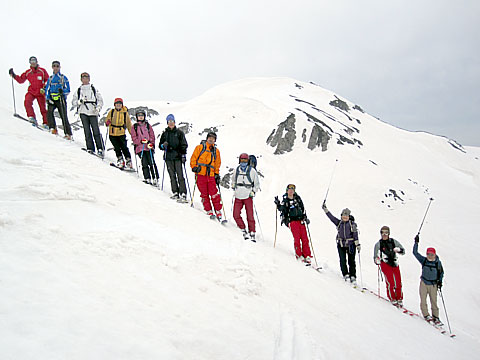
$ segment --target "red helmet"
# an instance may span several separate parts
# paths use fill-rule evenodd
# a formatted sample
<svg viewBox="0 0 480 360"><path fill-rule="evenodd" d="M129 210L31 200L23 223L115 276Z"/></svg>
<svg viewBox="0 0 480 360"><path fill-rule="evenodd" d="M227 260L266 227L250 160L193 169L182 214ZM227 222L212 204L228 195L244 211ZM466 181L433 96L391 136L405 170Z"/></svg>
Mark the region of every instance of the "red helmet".
<svg viewBox="0 0 480 360"><path fill-rule="evenodd" d="M123 106L123 99L121 98L115 98L114 103L114 104L118 103L122 103Z"/></svg>
<svg viewBox="0 0 480 360"><path fill-rule="evenodd" d="M247 160L249 159L249 155L246 153L242 153L241 155L240 153L239 160L240 163L242 159L246 159Z"/></svg>

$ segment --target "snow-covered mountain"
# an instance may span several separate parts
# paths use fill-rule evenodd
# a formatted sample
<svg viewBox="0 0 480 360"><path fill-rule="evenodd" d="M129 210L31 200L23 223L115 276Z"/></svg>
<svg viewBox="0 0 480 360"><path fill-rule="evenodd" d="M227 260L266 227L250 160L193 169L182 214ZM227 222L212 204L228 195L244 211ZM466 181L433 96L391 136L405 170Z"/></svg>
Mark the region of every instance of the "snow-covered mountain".
<svg viewBox="0 0 480 360"><path fill-rule="evenodd" d="M2 359L268 359L370 359L381 354L397 360L427 355L439 358L470 358L479 351L480 291L476 285L476 255L480 250L476 227L480 210L480 149L462 146L447 138L395 128L367 114L360 106L318 86L286 78L254 78L223 84L186 103L151 101L125 104L130 108L147 107L157 135L163 130L166 115L172 112L187 134L189 154L209 130L216 130L222 158L223 196L227 215L230 219L232 194L227 182L242 152L257 154L262 188L255 201L264 237L256 244L244 242L233 223L226 227L210 222L202 212L197 191L195 209L169 201L169 180L166 174L164 193L139 182L134 176L124 174L80 150L83 140L82 128L76 126L75 143L67 143L12 117L10 110L0 109L2 125L0 132L0 180L2 195L0 203L0 325ZM353 290L341 282L335 243L335 229L320 208L333 173L327 204L338 215L343 207L350 207L360 227L362 279L365 286L377 291L377 269L371 258L381 225L390 225L393 236L407 248L407 255L400 259L406 307L419 312L418 285L421 266L410 252L430 197L435 198L421 233L420 251L434 245L445 267L444 295L450 321L457 338L452 340L422 321L408 317L373 295ZM287 183L295 183L309 214L313 246L317 260L325 269L321 275L294 261L292 236L286 227L279 227L275 249L275 210L272 197L283 194ZM160 171L163 165L157 154Z"/></svg>

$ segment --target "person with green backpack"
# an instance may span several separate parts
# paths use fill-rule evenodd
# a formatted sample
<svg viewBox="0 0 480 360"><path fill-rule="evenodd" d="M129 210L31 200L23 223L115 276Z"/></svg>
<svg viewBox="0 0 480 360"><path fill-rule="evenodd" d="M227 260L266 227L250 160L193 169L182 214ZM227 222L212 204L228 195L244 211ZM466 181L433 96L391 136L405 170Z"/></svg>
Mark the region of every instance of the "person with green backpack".
<svg viewBox="0 0 480 360"><path fill-rule="evenodd" d="M256 156L243 153L239 156L239 164L234 173L232 179L232 188L235 192L234 195L235 197L233 211L233 217L237 225L241 230L245 240L249 239L255 243L255 226L253 198L260 189L259 178L256 168ZM241 211L245 205L248 227L248 233L245 224L241 216Z"/></svg>

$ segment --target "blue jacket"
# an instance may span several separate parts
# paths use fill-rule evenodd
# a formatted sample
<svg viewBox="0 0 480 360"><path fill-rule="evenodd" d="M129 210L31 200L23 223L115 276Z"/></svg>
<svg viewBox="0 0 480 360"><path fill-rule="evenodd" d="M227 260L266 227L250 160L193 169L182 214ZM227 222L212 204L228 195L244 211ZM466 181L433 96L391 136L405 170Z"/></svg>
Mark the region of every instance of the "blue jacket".
<svg viewBox="0 0 480 360"><path fill-rule="evenodd" d="M425 257L418 253L418 243L415 243L413 249L413 254L422 265L422 271L421 280L427 285L435 285L442 282L444 273L442 263L437 255L435 261L430 261Z"/></svg>
<svg viewBox="0 0 480 360"><path fill-rule="evenodd" d="M52 94L58 94L61 87L63 90L63 95L65 99L70 92L70 87L69 83L68 78L59 72L58 74L54 74L50 76L45 86L45 93L47 101L52 99Z"/></svg>

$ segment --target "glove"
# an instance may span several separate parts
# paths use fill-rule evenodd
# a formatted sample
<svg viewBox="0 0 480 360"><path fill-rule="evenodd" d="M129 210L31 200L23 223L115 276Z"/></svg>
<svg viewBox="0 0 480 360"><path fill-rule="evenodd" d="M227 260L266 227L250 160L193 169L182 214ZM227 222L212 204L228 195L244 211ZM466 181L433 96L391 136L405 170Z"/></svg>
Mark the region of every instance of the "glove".
<svg viewBox="0 0 480 360"><path fill-rule="evenodd" d="M354 245L355 245L358 252L360 253L361 247L361 246L358 240L356 240L354 241Z"/></svg>
<svg viewBox="0 0 480 360"><path fill-rule="evenodd" d="M182 163L185 164L186 162L186 156L184 153L181 158Z"/></svg>
<svg viewBox="0 0 480 360"><path fill-rule="evenodd" d="M310 220L307 218L305 218L304 221L308 226L310 224Z"/></svg>
<svg viewBox="0 0 480 360"><path fill-rule="evenodd" d="M45 94L45 90L46 89L42 88L39 90L40 94L44 95Z"/></svg>
<svg viewBox="0 0 480 360"><path fill-rule="evenodd" d="M414 239L415 243L419 243L419 235L417 234Z"/></svg>
<svg viewBox="0 0 480 360"><path fill-rule="evenodd" d="M54 104L54 101L51 99L49 99L48 102L50 104Z"/></svg>
<svg viewBox="0 0 480 360"><path fill-rule="evenodd" d="M395 247L393 250L394 252L399 253L401 252L401 249L399 247Z"/></svg>
<svg viewBox="0 0 480 360"><path fill-rule="evenodd" d="M280 206L280 202L278 198L278 197L277 195L274 199L274 202L278 208Z"/></svg>
<svg viewBox="0 0 480 360"><path fill-rule="evenodd" d="M141 143L146 144L148 143L148 140L144 138L144 139L141 140Z"/></svg>
<svg viewBox="0 0 480 360"><path fill-rule="evenodd" d="M200 166L196 166L192 168L192 171L195 173L199 173L201 171L201 167Z"/></svg>
<svg viewBox="0 0 480 360"><path fill-rule="evenodd" d="M83 105L84 103L84 99L81 98L81 100L80 98L78 102Z"/></svg>
<svg viewBox="0 0 480 360"><path fill-rule="evenodd" d="M63 92L63 88L60 88L59 87L58 92L60 95L63 94L64 90Z"/></svg>
<svg viewBox="0 0 480 360"><path fill-rule="evenodd" d="M220 183L220 176L219 174L215 174L215 181L218 186Z"/></svg>
<svg viewBox="0 0 480 360"><path fill-rule="evenodd" d="M376 265L380 265L381 261L379 257L376 257L374 261Z"/></svg>
<svg viewBox="0 0 480 360"><path fill-rule="evenodd" d="M147 148L149 149L153 149L154 147L155 146L151 143L148 143Z"/></svg>
<svg viewBox="0 0 480 360"><path fill-rule="evenodd" d="M442 286L442 282L440 281L438 281L437 284L437 289L440 290L441 290Z"/></svg>
<svg viewBox="0 0 480 360"><path fill-rule="evenodd" d="M112 121L108 120L105 122L105 124L107 127L110 126L111 122Z"/></svg>
<svg viewBox="0 0 480 360"><path fill-rule="evenodd" d="M10 68L9 70L9 74L11 77L15 77L16 76L14 72L13 68Z"/></svg>
<svg viewBox="0 0 480 360"><path fill-rule="evenodd" d="M253 198L255 196L255 192L252 190L249 195L250 198Z"/></svg>
<svg viewBox="0 0 480 360"><path fill-rule="evenodd" d="M168 145L169 145L167 141L166 141L162 144L161 149L165 150L166 148L167 150Z"/></svg>
<svg viewBox="0 0 480 360"><path fill-rule="evenodd" d="M322 205L322 209L323 209L325 213L328 213L329 211L326 205L326 204L325 200Z"/></svg>

